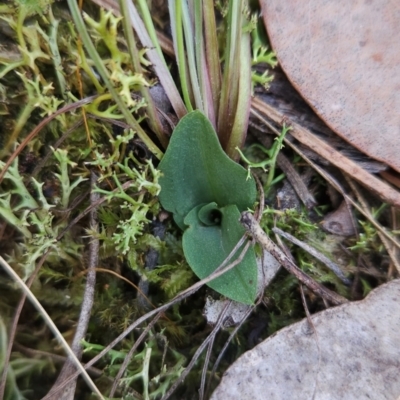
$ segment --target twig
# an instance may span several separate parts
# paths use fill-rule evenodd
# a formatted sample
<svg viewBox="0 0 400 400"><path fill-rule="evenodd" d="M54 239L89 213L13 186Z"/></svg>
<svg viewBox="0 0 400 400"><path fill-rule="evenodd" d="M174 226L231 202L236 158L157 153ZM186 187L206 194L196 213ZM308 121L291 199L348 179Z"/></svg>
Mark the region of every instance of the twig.
<svg viewBox="0 0 400 400"><path fill-rule="evenodd" d="M57 236L56 240L59 241L70 228L78 222L90 212L98 207L105 202L108 201L109 197L108 196L104 196L104 197L98 199L94 202L93 202L83 211L79 214L70 222L66 228L62 230L60 234ZM116 193L120 191L122 189L124 190L129 188L131 184L135 181L131 180L130 180L121 185L121 188L118 187L111 192L112 193ZM135 193L135 194L139 194L142 192L137 192L139 193Z"/></svg>
<svg viewBox="0 0 400 400"><path fill-rule="evenodd" d="M258 222L261 220L264 211L265 203L265 194L260 180L253 172L253 178L255 179L259 193L260 197L259 198L259 204L258 208L255 213L255 217Z"/></svg>
<svg viewBox="0 0 400 400"><path fill-rule="evenodd" d="M4 177L6 172L12 163L15 159L22 151L33 138L49 123L59 115L67 112L72 111L89 103L98 97L98 95L94 95L78 101L74 103L66 105L55 112L41 121L27 136L15 150L6 163L0 173L0 184Z"/></svg>
<svg viewBox="0 0 400 400"><path fill-rule="evenodd" d="M244 234L226 258L215 270L212 275L211 275L201 281L205 281L215 275L210 281L218 276L222 275L223 274L218 274L222 271L226 272L228 267L225 268L225 266L239 249L246 240L246 235ZM247 252L248 246L249 248L250 243L248 243L245 247ZM241 254L239 258L242 256L243 250ZM207 282L204 283L208 283L208 280Z"/></svg>
<svg viewBox="0 0 400 400"><path fill-rule="evenodd" d="M280 264L311 290L318 295L336 305L342 304L348 301L347 299L331 291L312 279L294 264L269 237L268 237L254 218L250 212L243 212L240 221L245 228L265 250L269 251L280 263Z"/></svg>
<svg viewBox="0 0 400 400"><path fill-rule="evenodd" d="M32 358L38 357L51 359L54 363L64 363L67 361L67 357L62 355L56 354L49 352L30 348L20 344L21 343L14 342L13 347L16 350ZM104 375L104 371L95 367L91 367L87 369L88 373L92 374L94 378L98 378ZM114 380L113 378L105 376L108 381L112 383Z"/></svg>
<svg viewBox="0 0 400 400"><path fill-rule="evenodd" d="M39 172L46 164L49 159L53 154L53 150L59 149L57 148L62 144L64 140L66 140L71 133L72 133L79 127L83 124L83 119L81 119L76 122L69 128L67 130L54 144L52 150L48 151L48 153L40 161L36 166L33 171L30 175L30 177L36 177L36 176Z"/></svg>
<svg viewBox="0 0 400 400"><path fill-rule="evenodd" d="M220 352L211 372L209 381L207 386L206 395L209 393L213 377L215 374L217 368L228 346L244 322L247 318L252 312L254 310L255 306L253 306L248 308L248 309L239 323L234 329L231 333L229 337L226 341L224 345L224 346Z"/></svg>
<svg viewBox="0 0 400 400"><path fill-rule="evenodd" d="M100 399L104 400L104 398L95 385L90 377L87 372L76 357L70 348L68 344L48 314L43 307L38 301L31 291L23 281L18 275L4 259L0 255L0 264L2 264L6 271L18 284L45 321L57 339L61 343L63 347L68 353L80 370L77 374L81 373L91 389L98 395Z"/></svg>
<svg viewBox="0 0 400 400"><path fill-rule="evenodd" d="M196 351L192 359L181 375L174 383L170 388L167 393L163 396L161 400L167 400L173 393L179 385L184 380L191 370L199 357L207 345L208 346L214 340L215 336L219 331L224 321L226 313L228 310L232 302L227 302L224 309L219 316L218 320L211 333L210 334L199 347Z"/></svg>
<svg viewBox="0 0 400 400"><path fill-rule="evenodd" d="M374 217L371 212L366 200L357 186L349 177L345 175L346 180L354 192L364 211L370 216L370 220L374 220L379 227L375 226L377 229L377 233L386 249L392 262L396 269L399 274L400 272L400 264L398 258L396 254L396 249L393 244L389 242L387 238L384 234L385 228L379 224Z"/></svg>
<svg viewBox="0 0 400 400"><path fill-rule="evenodd" d="M77 359L81 359L82 351L81 340L85 337L89 324L90 316L94 301L96 274L96 267L98 263L100 241L95 235L90 242L89 247L89 263L82 306L71 348ZM61 371L53 387L57 387L59 383L63 381L76 371L75 364L71 358L68 358ZM64 390L61 394L55 394L53 397L54 400L73 400L75 396L75 392L77 383L76 377ZM91 189L90 200L91 204L95 204L99 199L100 195L95 190L95 185L98 178L92 170L91 175ZM97 209L93 208L90 212L90 229L95 232L98 232L99 226L97 215ZM49 394L52 394L53 390L51 388Z"/></svg>
<svg viewBox="0 0 400 400"><path fill-rule="evenodd" d="M145 329L136 341L126 356L116 376L112 387L109 396L111 399L114 395L120 380L125 372L131 360L133 355L137 348L142 342L145 338L150 330L155 324L161 316L162 314L160 311Z"/></svg>
<svg viewBox="0 0 400 400"><path fill-rule="evenodd" d="M202 370L200 386L199 393L199 400L204 400L205 396L205 386L207 375L207 371L211 356L215 340L215 334L210 341L207 347L207 351L205 357Z"/></svg>
<svg viewBox="0 0 400 400"><path fill-rule="evenodd" d="M345 276L343 272L337 264L332 261L327 257L323 254L311 246L299 240L290 234L281 230L282 229L276 228L272 228L273 232L278 234L296 245L302 248L314 257L323 263L339 277L345 285L350 285L351 281L347 278Z"/></svg>
<svg viewBox="0 0 400 400"><path fill-rule="evenodd" d="M281 152L277 155L277 163L279 167L280 167L291 184L294 190L307 209L312 209L317 203L313 196L308 189L302 178L299 174L295 169L286 156Z"/></svg>
<svg viewBox="0 0 400 400"><path fill-rule="evenodd" d="M213 335L209 342L205 359L202 372L201 381L199 392L199 400L204 400L205 391L205 384L208 366L211 355L211 354L215 339L215 335ZM225 320L225 316L227 313L230 307L232 306L233 302L232 300L228 300L221 312L218 318L216 325L218 325L218 331L223 325L223 324Z"/></svg>
<svg viewBox="0 0 400 400"><path fill-rule="evenodd" d="M119 279L125 282L129 285L131 286L140 293L143 299L143 301L145 301L148 303L149 307L156 308L151 302L149 298L142 292L140 288L128 279L114 271L110 269L96 267L95 270L97 272L102 272L116 276ZM88 273L88 269L81 271L79 274L75 275L74 279L76 279Z"/></svg>
<svg viewBox="0 0 400 400"><path fill-rule="evenodd" d="M15 312L9 334L9 340L6 354L4 358L3 369L0 381L0 399L3 399L5 388L6 381L7 377L8 367L11 355L13 344L15 337L18 324L19 318L27 296L23 290L21 298ZM30 288L40 269L49 254L50 250L48 250L41 258L38 263L34 271L27 281L26 286Z"/></svg>

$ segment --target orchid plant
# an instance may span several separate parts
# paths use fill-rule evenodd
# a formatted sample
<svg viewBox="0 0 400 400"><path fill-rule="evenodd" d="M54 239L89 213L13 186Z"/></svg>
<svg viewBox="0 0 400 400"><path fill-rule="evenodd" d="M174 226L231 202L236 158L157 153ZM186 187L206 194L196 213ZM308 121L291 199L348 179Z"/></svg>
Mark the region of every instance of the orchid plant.
<svg viewBox="0 0 400 400"><path fill-rule="evenodd" d="M261 54L273 67L277 64L272 53L266 58L267 49L258 38L256 29L258 16L250 12L247 0L230 0L218 4L224 21L217 32L214 1L210 0L201 2L169 0L168 4L174 50L179 73L180 91L172 77L159 44L149 9L145 0L135 2L120 0L119 5L129 52L138 73L142 71L143 62L139 61L139 56L143 58L132 32L133 28L174 110L180 121L169 140L160 123L153 101L145 84L140 88L147 103L147 114L151 117L150 125L162 147L166 148L165 155L136 122L132 121L132 116L113 86L110 75L104 65L97 66L96 49L85 31L83 19L74 0L68 0L73 18L87 50L121 113L137 132L140 137L157 158L162 159L159 168L164 175L160 178L160 202L165 209L172 212L176 223L183 231L183 248L187 262L200 279L211 274L229 254L245 232L239 222L240 212L252 207L256 200L256 186L253 178L248 176L247 171L234 161L241 157L237 149L242 147L246 136L251 102L252 80L257 76L250 70L257 62L257 54ZM257 269L254 249L250 248L237 266L209 283L210 287L229 298L248 304L255 301L257 282ZM220 49L221 33L224 43L224 51ZM84 13L83 18L90 24L90 20ZM250 44L253 35L253 48ZM265 83L269 79L263 76Z"/></svg>
<svg viewBox="0 0 400 400"><path fill-rule="evenodd" d="M246 170L228 157L221 147L216 134L209 120L199 111L194 111L183 117L175 129L166 153L158 167L164 175L159 182L161 187L160 202L165 209L173 213L174 220L183 231L183 248L185 256L191 268L200 279L207 277L224 261L244 234L244 229L239 222L241 212L254 205L256 198L256 186L253 178L248 179ZM257 268L254 250L252 246L246 253L242 261L232 269L208 284L213 289L231 299L247 304L252 304L256 296L257 282ZM241 252L241 248L236 251L236 257Z"/></svg>

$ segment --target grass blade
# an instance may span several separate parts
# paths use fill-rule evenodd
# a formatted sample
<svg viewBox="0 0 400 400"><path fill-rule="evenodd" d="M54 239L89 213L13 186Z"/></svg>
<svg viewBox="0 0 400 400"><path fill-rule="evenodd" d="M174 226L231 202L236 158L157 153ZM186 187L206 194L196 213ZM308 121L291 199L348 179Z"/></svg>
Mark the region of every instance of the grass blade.
<svg viewBox="0 0 400 400"><path fill-rule="evenodd" d="M109 78L109 74L103 63L92 42L86 29L84 22L77 4L75 0L67 0L70 10L73 19L80 36L85 46L86 50L92 59L98 72L102 78L106 86L127 122L137 133L139 137L154 155L159 159L161 159L163 154L148 136L134 118L114 87Z"/></svg>
<svg viewBox="0 0 400 400"><path fill-rule="evenodd" d="M164 59L160 55L158 50L154 47L155 45L148 32L133 3L129 0L128 5L129 16L130 22L138 36L141 42L143 47L147 48L146 54L154 67L156 74L168 97L174 110L179 118L181 118L186 115L187 111L177 88L167 67Z"/></svg>

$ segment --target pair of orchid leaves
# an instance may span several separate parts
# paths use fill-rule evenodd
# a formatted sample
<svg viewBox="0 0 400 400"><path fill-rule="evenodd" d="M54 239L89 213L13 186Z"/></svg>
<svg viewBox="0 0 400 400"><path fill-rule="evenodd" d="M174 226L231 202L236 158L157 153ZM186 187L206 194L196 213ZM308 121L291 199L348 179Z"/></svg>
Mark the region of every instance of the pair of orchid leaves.
<svg viewBox="0 0 400 400"><path fill-rule="evenodd" d="M159 198L164 209L171 212L176 223L184 232L182 241L184 253L188 264L200 279L206 278L216 270L232 251L246 231L239 221L242 212L254 206L257 194L255 180L248 176L247 170L229 158L222 149L214 129L208 119L199 111L193 111L182 118L174 130L168 147L159 167L163 174L160 180L161 190ZM240 263L225 273L209 282L208 286L228 298L246 304L253 304L257 294L257 265L254 247L250 246ZM230 260L235 260L243 250L243 244Z"/></svg>

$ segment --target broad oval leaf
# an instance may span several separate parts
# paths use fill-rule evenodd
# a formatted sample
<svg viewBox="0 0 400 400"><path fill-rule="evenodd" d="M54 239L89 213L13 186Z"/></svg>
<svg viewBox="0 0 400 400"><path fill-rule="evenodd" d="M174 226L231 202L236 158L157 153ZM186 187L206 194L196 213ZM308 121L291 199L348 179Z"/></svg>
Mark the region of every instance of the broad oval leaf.
<svg viewBox="0 0 400 400"><path fill-rule="evenodd" d="M215 203L200 205L191 210L184 220L185 224L189 226L183 234L183 248L187 261L196 275L201 279L205 278L211 274L226 258L241 238L245 231L239 222L240 212L236 205L230 205L217 209ZM257 266L254 249L250 247L240 264L216 279L208 283L209 287L221 294L233 300L246 304L253 304L257 293ZM220 222L212 225L202 223L200 217L207 221L213 220L213 216L205 217L206 212L212 213L219 210ZM233 257L232 261L236 259L242 250L243 245Z"/></svg>
<svg viewBox="0 0 400 400"><path fill-rule="evenodd" d="M173 133L167 150L158 167L164 175L160 178L161 192L159 198L162 205L165 209L173 213L175 221L181 229L185 229L184 218L194 207L200 204L217 203L220 208L234 203L241 212L252 206L256 199L256 186L253 178L247 179L247 171L228 157L224 152L219 142L216 134L210 122L200 111L192 111L180 120Z"/></svg>

